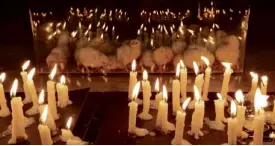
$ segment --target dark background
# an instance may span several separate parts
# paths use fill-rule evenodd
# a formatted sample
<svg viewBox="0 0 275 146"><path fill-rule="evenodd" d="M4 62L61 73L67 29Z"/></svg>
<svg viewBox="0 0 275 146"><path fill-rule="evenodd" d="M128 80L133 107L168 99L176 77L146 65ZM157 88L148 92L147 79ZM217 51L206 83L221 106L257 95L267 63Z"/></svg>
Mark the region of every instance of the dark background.
<svg viewBox="0 0 275 146"><path fill-rule="evenodd" d="M4 3L6 4L1 4L0 9L1 22L0 25L0 46L1 50L0 57L0 70L14 70L19 69L24 59L31 59L33 63L35 59L29 17L29 8L35 11L44 11L63 12L72 6L77 7L95 7L118 8L122 8L128 11L133 15L135 15L139 13L141 9L150 9L169 8L175 10L185 8L195 8L197 3L192 0L96 0L39 0L19 1L9 0ZM247 5L249 2L251 9L250 22L249 26L246 53L247 54L246 61L246 66L249 70L253 69L262 70L275 70L275 65L271 65L275 62L273 47L275 45L274 38L274 21L273 17L275 12L272 6L272 1L264 1L232 0L222 0L224 4L224 7L240 8ZM205 2L210 3L210 1L202 1ZM219 1L215 1L216 4Z"/></svg>

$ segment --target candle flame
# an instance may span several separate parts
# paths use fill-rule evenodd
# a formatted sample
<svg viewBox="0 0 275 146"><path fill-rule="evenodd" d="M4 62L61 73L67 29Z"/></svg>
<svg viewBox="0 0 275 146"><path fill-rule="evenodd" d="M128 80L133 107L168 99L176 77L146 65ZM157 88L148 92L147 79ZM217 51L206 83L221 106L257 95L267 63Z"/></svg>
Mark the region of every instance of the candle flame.
<svg viewBox="0 0 275 146"><path fill-rule="evenodd" d="M60 83L63 84L67 83L66 82L65 76L63 74L60 79Z"/></svg>
<svg viewBox="0 0 275 146"><path fill-rule="evenodd" d="M52 81L57 71L57 64L55 64L54 67L51 72L49 76Z"/></svg>
<svg viewBox="0 0 275 146"><path fill-rule="evenodd" d="M232 100L231 103L230 109L231 117L235 117L236 115L237 110L235 102Z"/></svg>
<svg viewBox="0 0 275 146"><path fill-rule="evenodd" d="M219 100L222 100L222 95L219 93L217 93L217 96Z"/></svg>
<svg viewBox="0 0 275 146"><path fill-rule="evenodd" d="M140 33L140 29L137 30L137 35L140 35L141 31Z"/></svg>
<svg viewBox="0 0 275 146"><path fill-rule="evenodd" d="M32 80L35 73L35 68L33 68L28 74L27 76L28 80Z"/></svg>
<svg viewBox="0 0 275 146"><path fill-rule="evenodd" d="M244 96L242 91L241 90L237 90L235 94L235 97L238 102L242 104L243 104L244 100Z"/></svg>
<svg viewBox="0 0 275 146"><path fill-rule="evenodd" d="M196 75L198 75L199 72L199 68L196 62L194 60L193 62L193 67Z"/></svg>
<svg viewBox="0 0 275 146"><path fill-rule="evenodd" d="M155 91L158 92L159 92L159 78L157 78L155 84Z"/></svg>
<svg viewBox="0 0 275 146"><path fill-rule="evenodd" d="M176 77L178 78L180 74L180 72L181 64L179 62L176 67Z"/></svg>
<svg viewBox="0 0 275 146"><path fill-rule="evenodd" d="M45 105L44 109L41 116L41 122L44 123L45 123L46 119L47 119L48 111L48 105Z"/></svg>
<svg viewBox="0 0 275 146"><path fill-rule="evenodd" d="M204 56L201 56L201 60L208 66L210 65L210 63L208 59Z"/></svg>
<svg viewBox="0 0 275 146"><path fill-rule="evenodd" d="M186 108L189 103L191 99L189 96L183 103L182 105L182 109L185 110L186 110Z"/></svg>
<svg viewBox="0 0 275 146"><path fill-rule="evenodd" d="M134 87L132 95L132 99L133 101L136 100L136 99L138 96L140 89L140 82L137 82L135 86Z"/></svg>
<svg viewBox="0 0 275 146"><path fill-rule="evenodd" d="M91 30L92 25L90 24L89 23L88 30Z"/></svg>
<svg viewBox="0 0 275 146"><path fill-rule="evenodd" d="M28 68L30 64L30 60L27 60L22 66L22 70L24 71Z"/></svg>
<svg viewBox="0 0 275 146"><path fill-rule="evenodd" d="M39 95L38 103L41 105L44 104L45 96L45 94L44 89L42 89Z"/></svg>
<svg viewBox="0 0 275 146"><path fill-rule="evenodd" d="M11 97L15 97L16 95L17 90L18 86L18 79L15 79L12 85L10 92Z"/></svg>
<svg viewBox="0 0 275 146"><path fill-rule="evenodd" d="M269 96L265 95L262 95L262 94L259 88L258 87L255 94L254 105L255 111L257 112L262 108L266 107L268 105L267 100Z"/></svg>
<svg viewBox="0 0 275 146"><path fill-rule="evenodd" d="M143 73L143 80L148 80L148 74L147 70L144 70Z"/></svg>
<svg viewBox="0 0 275 146"><path fill-rule="evenodd" d="M222 64L226 69L230 69L231 67L231 63L226 62L222 62Z"/></svg>
<svg viewBox="0 0 275 146"><path fill-rule="evenodd" d="M252 72L250 72L250 74L252 77L253 78L258 79L258 75L256 73Z"/></svg>
<svg viewBox="0 0 275 146"><path fill-rule="evenodd" d="M135 71L136 69L136 60L133 60L131 66L132 71Z"/></svg>
<svg viewBox="0 0 275 146"><path fill-rule="evenodd" d="M262 76L261 78L262 82L267 82L268 81L268 77L266 76Z"/></svg>
<svg viewBox="0 0 275 146"><path fill-rule="evenodd" d="M168 95L167 90L165 85L163 85L163 93L162 91L163 95L163 98L166 102L168 99Z"/></svg>
<svg viewBox="0 0 275 146"><path fill-rule="evenodd" d="M100 37L101 40L103 40L104 34L103 36L103 32Z"/></svg>
<svg viewBox="0 0 275 146"><path fill-rule="evenodd" d="M180 64L182 68L185 68L185 65L183 61L181 60L180 59Z"/></svg>
<svg viewBox="0 0 275 146"><path fill-rule="evenodd" d="M72 117L70 117L67 122L66 125L67 129L70 129L72 121Z"/></svg>
<svg viewBox="0 0 275 146"><path fill-rule="evenodd" d="M3 83L6 77L6 73L1 73L0 76L0 81Z"/></svg>
<svg viewBox="0 0 275 146"><path fill-rule="evenodd" d="M201 96L198 89L196 85L194 85L194 94L196 101L199 101L201 97L199 96Z"/></svg>

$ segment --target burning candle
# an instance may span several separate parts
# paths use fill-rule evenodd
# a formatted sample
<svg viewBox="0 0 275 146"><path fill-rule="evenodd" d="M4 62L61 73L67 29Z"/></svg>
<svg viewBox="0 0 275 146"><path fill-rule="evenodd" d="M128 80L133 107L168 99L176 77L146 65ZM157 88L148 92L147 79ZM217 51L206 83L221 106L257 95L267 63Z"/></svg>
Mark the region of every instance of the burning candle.
<svg viewBox="0 0 275 146"><path fill-rule="evenodd" d="M7 106L7 101L5 95L4 89L3 87L3 83L5 79L6 75L5 73L1 73L0 76L0 106L1 108L0 113L0 117L8 117L6 116L10 115L10 111L8 107Z"/></svg>
<svg viewBox="0 0 275 146"><path fill-rule="evenodd" d="M134 87L137 82L137 77L136 66L136 62L134 59L131 66L132 71L130 73L129 83L128 94L128 99L130 100L132 97L132 92Z"/></svg>
<svg viewBox="0 0 275 146"><path fill-rule="evenodd" d="M262 80L261 85L261 91L263 95L267 95L267 91L268 81L268 77L266 76L262 76L261 79Z"/></svg>
<svg viewBox="0 0 275 146"><path fill-rule="evenodd" d="M133 92L132 99L130 103L128 104L129 108L129 113L128 128L128 132L133 134L135 133L136 123L137 110L138 104L136 101L136 99L139 93L140 87L140 82L138 82L134 87Z"/></svg>
<svg viewBox="0 0 275 146"><path fill-rule="evenodd" d="M183 141L183 135L185 124L185 120L186 114L185 110L191 99L192 98L187 98L182 105L182 110L178 110L177 112L176 121L176 125L175 136L171 143L173 145L177 145L184 144Z"/></svg>
<svg viewBox="0 0 275 146"><path fill-rule="evenodd" d="M208 94L210 81L211 73L212 70L210 66L210 62L209 61L206 57L202 56L201 58L206 65L207 67L205 71L205 79L203 89L203 100L206 101L208 100Z"/></svg>
<svg viewBox="0 0 275 146"><path fill-rule="evenodd" d="M139 118L143 119L144 120L149 120L153 118L152 115L149 114L150 105L151 89L150 82L148 80L148 72L145 70L144 69L143 76L142 86L143 96L143 109L141 114L139 114Z"/></svg>
<svg viewBox="0 0 275 146"><path fill-rule="evenodd" d="M218 99L214 101L215 106L215 110L216 116L215 120L217 124L220 124L222 130L224 128L224 124L221 122L225 121L224 110L224 99L223 101L222 97L220 93L217 93L217 95Z"/></svg>
<svg viewBox="0 0 275 146"><path fill-rule="evenodd" d="M21 76L23 81L23 86L25 97L25 99L23 101L24 104L30 103L32 101L31 98L30 92L28 86L26 82L27 82L27 72L25 70L29 67L30 61L31 60L26 61L22 66L22 71L20 73Z"/></svg>
<svg viewBox="0 0 275 146"><path fill-rule="evenodd" d="M50 80L47 81L47 89L48 97L49 111L52 115L55 120L57 120L59 117L57 113L56 103L55 88L55 82L53 80L57 70L57 66L55 63L55 65L49 76Z"/></svg>
<svg viewBox="0 0 275 146"><path fill-rule="evenodd" d="M235 97L239 104L237 107L238 108L237 117L238 121L237 132L237 136L240 137L245 138L244 134L243 127L245 120L245 115L246 107L242 104L244 104L244 96L242 91L240 90L238 90L237 92L236 90Z"/></svg>
<svg viewBox="0 0 275 146"><path fill-rule="evenodd" d="M38 97L36 89L33 81L33 77L35 73L35 68L34 68L28 73L27 77L27 81L26 82L28 86L28 88L30 92L31 97L33 106L32 107L32 108L26 111L26 114L29 115L34 115L38 113L39 113Z"/></svg>
<svg viewBox="0 0 275 146"><path fill-rule="evenodd" d="M70 129L72 121L72 117L70 117L67 122L66 127L68 129L61 129L62 137L61 135L61 140L64 142L66 142L70 139L74 137L74 136Z"/></svg>
<svg viewBox="0 0 275 146"><path fill-rule="evenodd" d="M18 85L18 81L19 80L15 79L12 85L12 87L10 91L11 97L12 98L11 100L12 118L12 124L11 122L12 129L11 134L12 134L11 138L8 143L10 144L14 144L17 142L17 138L21 137L25 139L25 141L28 137L25 131L25 126L24 121L25 118L23 114L23 108L22 110L23 105L21 97L16 97L16 93Z"/></svg>
<svg viewBox="0 0 275 146"><path fill-rule="evenodd" d="M204 81L203 77L204 79L204 74L200 73L202 74L199 74L199 68L196 62L193 62L193 65L196 76L195 80L195 84L199 92L200 96L201 96L202 87L204 82Z"/></svg>
<svg viewBox="0 0 275 146"><path fill-rule="evenodd" d="M155 103L156 109L158 109L159 103L162 99L162 95L163 97L162 92L159 91L159 78L157 78L155 84L155 92L156 90Z"/></svg>
<svg viewBox="0 0 275 146"><path fill-rule="evenodd" d="M21 78L22 76L23 83L26 83L27 79L27 74L26 70L29 66L30 64L30 60L26 61L22 66L22 71L20 72Z"/></svg>
<svg viewBox="0 0 275 146"><path fill-rule="evenodd" d="M258 75L256 73L252 72L250 72L251 78L252 76L252 81L251 88L249 94L249 100L252 101L255 96L255 93L258 86Z"/></svg>
<svg viewBox="0 0 275 146"><path fill-rule="evenodd" d="M228 136L228 144L231 145L236 145L237 143L237 129L238 121L236 117L236 111L237 111L235 102L232 99L231 104L231 111L230 109L231 116L228 120L228 128L227 132Z"/></svg>
<svg viewBox="0 0 275 146"><path fill-rule="evenodd" d="M176 77L172 82L172 108L174 113L176 113L180 108L180 83L179 79L180 69L180 63L178 63L176 69Z"/></svg>
<svg viewBox="0 0 275 146"><path fill-rule="evenodd" d="M60 79L60 83L57 83L56 89L57 87L58 101L58 106L62 108L66 107L67 105L73 103L69 100L68 89L68 88L66 84L65 85L66 80L64 75L62 75Z"/></svg>
<svg viewBox="0 0 275 146"><path fill-rule="evenodd" d="M41 119L41 124L39 124L38 128L40 136L41 144L44 145L52 145L53 143L52 138L51 140L51 135L50 130L48 126L44 125L45 120L46 122L48 111L48 107L45 107L42 114Z"/></svg>
<svg viewBox="0 0 275 146"><path fill-rule="evenodd" d="M222 62L222 65L226 68L224 73L223 76L224 76L222 84L221 93L222 96L225 101L227 98L228 88L231 75L233 72L233 71L230 66L232 65L230 63Z"/></svg>
<svg viewBox="0 0 275 146"><path fill-rule="evenodd" d="M182 60L180 60L181 69L180 72L180 81L181 95L183 99L186 99L187 95L186 96L187 84L187 69L184 64Z"/></svg>

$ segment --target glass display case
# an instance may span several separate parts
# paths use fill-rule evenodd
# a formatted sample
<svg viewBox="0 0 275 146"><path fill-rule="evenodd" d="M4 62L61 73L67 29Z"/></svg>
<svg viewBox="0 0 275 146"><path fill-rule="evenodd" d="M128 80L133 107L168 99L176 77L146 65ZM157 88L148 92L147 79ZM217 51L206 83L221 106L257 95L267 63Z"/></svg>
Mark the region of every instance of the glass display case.
<svg viewBox="0 0 275 146"><path fill-rule="evenodd" d="M69 73L127 73L131 68L131 64L133 60L137 60L137 70L140 71L146 68L149 72L156 73L171 73L175 71L175 67L181 59L189 72L193 72L193 62L196 62L200 68L206 68L205 64L200 56L204 56L208 59L214 73L224 72L221 62L230 62L235 72L242 72L244 68L246 41L250 11L249 5L247 1L195 1L189 0L168 2L156 0L148 2L142 1L127 2L122 0L117 2L108 1L96 2L81 1L65 3L63 2L30 3L30 15L34 41L34 46L37 66L37 70L41 73L48 73L54 64L58 64L60 70Z"/></svg>

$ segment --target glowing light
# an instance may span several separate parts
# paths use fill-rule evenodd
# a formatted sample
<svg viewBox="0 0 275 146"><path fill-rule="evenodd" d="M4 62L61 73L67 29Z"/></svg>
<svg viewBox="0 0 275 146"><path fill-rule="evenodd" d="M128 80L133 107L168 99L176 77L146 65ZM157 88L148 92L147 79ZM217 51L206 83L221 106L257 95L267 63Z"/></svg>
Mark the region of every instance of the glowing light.
<svg viewBox="0 0 275 146"><path fill-rule="evenodd" d="M193 67L196 75L198 75L199 72L199 68L196 62L194 60L193 62Z"/></svg>
<svg viewBox="0 0 275 146"><path fill-rule="evenodd" d="M54 67L51 72L49 76L52 81L57 71L57 64L55 64Z"/></svg>
<svg viewBox="0 0 275 146"><path fill-rule="evenodd" d="M256 73L252 72L250 72L250 74L252 77L253 78L258 79L258 75Z"/></svg>
<svg viewBox="0 0 275 146"><path fill-rule="evenodd" d="M63 74L60 79L60 83L63 84L67 83L66 82L65 76Z"/></svg>
<svg viewBox="0 0 275 146"><path fill-rule="evenodd" d="M45 94L44 89L42 89L39 95L38 103L41 105L44 104Z"/></svg>
<svg viewBox="0 0 275 146"><path fill-rule="evenodd" d="M254 105L255 111L257 114L260 110L262 108L266 107L268 105L267 100L269 96L265 95L262 95L262 94L259 88L258 87L255 94Z"/></svg>
<svg viewBox="0 0 275 146"><path fill-rule="evenodd" d="M163 85L163 93L162 91L163 95L163 98L166 102L168 100L168 96L166 87L167 86Z"/></svg>
<svg viewBox="0 0 275 146"><path fill-rule="evenodd" d="M72 122L72 117L70 117L67 122L66 125L67 129L70 129Z"/></svg>
<svg viewBox="0 0 275 146"><path fill-rule="evenodd" d="M268 81L268 77L266 76L262 76L261 78L262 82L267 82Z"/></svg>
<svg viewBox="0 0 275 146"><path fill-rule="evenodd" d="M235 117L236 116L237 108L235 103L232 99L231 103L230 110L231 117Z"/></svg>
<svg viewBox="0 0 275 146"><path fill-rule="evenodd" d="M204 56L201 56L201 60L208 66L210 65L210 63L208 59Z"/></svg>
<svg viewBox="0 0 275 146"><path fill-rule="evenodd" d="M187 107L191 99L189 96L183 103L182 105L182 109L185 110L186 110Z"/></svg>
<svg viewBox="0 0 275 146"><path fill-rule="evenodd" d="M22 66L22 71L24 71L28 68L30 64L30 60L27 60Z"/></svg>
<svg viewBox="0 0 275 146"><path fill-rule="evenodd" d="M1 73L0 75L0 79L1 83L3 83L6 77L6 73Z"/></svg>
<svg viewBox="0 0 275 146"><path fill-rule="evenodd" d="M32 80L35 73L35 68L31 69L31 70L28 74L27 76L28 80Z"/></svg>
<svg viewBox="0 0 275 146"><path fill-rule="evenodd" d="M45 105L44 109L41 116L41 122L44 123L45 123L46 119L47 119L48 111L48 105Z"/></svg>
<svg viewBox="0 0 275 146"><path fill-rule="evenodd" d="M219 93L217 93L217 96L219 100L222 100L222 95Z"/></svg>
<svg viewBox="0 0 275 146"><path fill-rule="evenodd" d="M196 85L194 85L194 95L197 102L199 102L201 97L200 93Z"/></svg>
<svg viewBox="0 0 275 146"><path fill-rule="evenodd" d="M131 66L132 71L135 71L136 69L136 60L133 60Z"/></svg>
<svg viewBox="0 0 275 146"><path fill-rule="evenodd" d="M158 92L159 92L159 78L157 78L155 84L155 91Z"/></svg>
<svg viewBox="0 0 275 146"><path fill-rule="evenodd" d="M147 70L144 70L143 73L143 80L146 80L144 81L148 80L148 74Z"/></svg>
<svg viewBox="0 0 275 146"><path fill-rule="evenodd" d="M181 59L180 62L179 62L182 68L185 68L185 65L183 61Z"/></svg>
<svg viewBox="0 0 275 146"><path fill-rule="evenodd" d="M227 69L230 69L231 67L231 63L223 62L222 61L222 65Z"/></svg>
<svg viewBox="0 0 275 146"><path fill-rule="evenodd" d="M17 90L18 86L18 79L15 79L13 83L10 91L10 95L11 97L15 97L16 95Z"/></svg>
<svg viewBox="0 0 275 146"><path fill-rule="evenodd" d="M132 100L135 101L138 96L140 89L140 82L137 82L135 86L134 87L133 91Z"/></svg>
<svg viewBox="0 0 275 146"><path fill-rule="evenodd" d="M181 65L179 62L176 67L176 77L179 78Z"/></svg>

